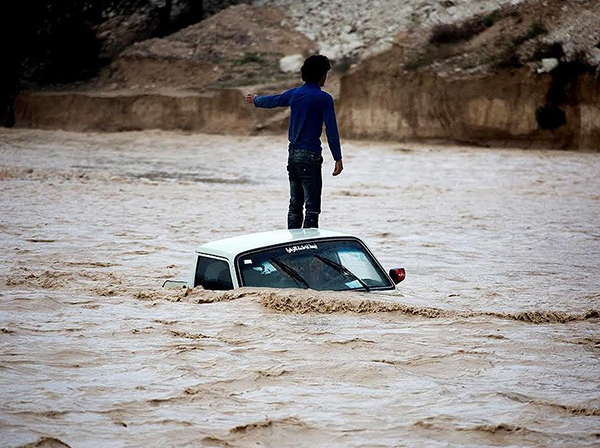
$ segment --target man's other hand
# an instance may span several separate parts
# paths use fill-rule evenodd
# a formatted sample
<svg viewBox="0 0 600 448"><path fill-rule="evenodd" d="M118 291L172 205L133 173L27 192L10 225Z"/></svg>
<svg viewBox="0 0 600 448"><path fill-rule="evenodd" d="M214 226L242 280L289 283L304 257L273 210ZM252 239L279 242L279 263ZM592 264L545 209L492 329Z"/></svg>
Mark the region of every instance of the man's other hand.
<svg viewBox="0 0 600 448"><path fill-rule="evenodd" d="M334 170L332 174L334 176L338 176L343 170L343 164L342 160L337 160L336 162L335 160L335 165Z"/></svg>
<svg viewBox="0 0 600 448"><path fill-rule="evenodd" d="M250 104L254 104L254 100L257 96L257 94L253 93L247 93L245 97L245 101Z"/></svg>

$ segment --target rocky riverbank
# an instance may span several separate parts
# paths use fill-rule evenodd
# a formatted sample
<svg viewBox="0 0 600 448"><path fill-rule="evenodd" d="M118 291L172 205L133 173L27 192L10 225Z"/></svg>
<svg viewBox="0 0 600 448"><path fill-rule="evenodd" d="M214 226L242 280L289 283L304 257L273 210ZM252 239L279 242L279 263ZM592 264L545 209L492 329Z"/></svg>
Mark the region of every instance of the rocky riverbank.
<svg viewBox="0 0 600 448"><path fill-rule="evenodd" d="M596 25L600 13L600 3L590 1L568 2L558 1L530 2L505 8L449 25L436 26L426 34L400 34L392 48L363 62L342 80L341 99L341 126L350 137L451 140L486 145L536 146L571 149L600 149L600 85L598 78L600 63L600 28Z"/></svg>
<svg viewBox="0 0 600 448"><path fill-rule="evenodd" d="M15 101L17 126L86 130L184 129L193 131L248 134L285 129L286 111L271 111L258 114L240 100L246 90L269 94L298 84L298 60L317 50L332 57L335 67L326 88L336 97L343 136L385 139L456 141L474 144L597 150L600 146L600 83L600 29L596 23L600 13L600 3L589 0L567 2L563 0L494 2L424 1L409 2L372 2L368 8L363 0L354 0L344 3L313 1L263 0L251 5L235 5L176 33L135 43L126 49L93 80L55 92L25 92Z"/></svg>

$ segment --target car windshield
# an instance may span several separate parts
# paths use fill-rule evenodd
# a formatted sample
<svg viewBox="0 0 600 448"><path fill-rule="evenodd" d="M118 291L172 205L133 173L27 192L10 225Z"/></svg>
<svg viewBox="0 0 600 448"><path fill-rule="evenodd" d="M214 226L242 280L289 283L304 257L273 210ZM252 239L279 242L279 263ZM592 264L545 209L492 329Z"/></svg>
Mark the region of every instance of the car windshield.
<svg viewBox="0 0 600 448"><path fill-rule="evenodd" d="M360 242L353 240L332 240L326 241L305 242L256 251L239 257L237 262L243 286L285 288L308 288L318 290L355 290L390 289L394 286Z"/></svg>

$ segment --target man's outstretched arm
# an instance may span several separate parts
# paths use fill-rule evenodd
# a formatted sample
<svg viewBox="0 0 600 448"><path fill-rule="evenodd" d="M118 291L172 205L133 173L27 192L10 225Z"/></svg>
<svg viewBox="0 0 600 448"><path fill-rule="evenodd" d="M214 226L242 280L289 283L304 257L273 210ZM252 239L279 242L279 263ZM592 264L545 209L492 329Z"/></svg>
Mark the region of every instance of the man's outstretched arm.
<svg viewBox="0 0 600 448"><path fill-rule="evenodd" d="M330 150L335 161L335 165L333 173L333 176L337 176L342 172L343 168L340 140L334 108L333 99L328 96L323 115L326 128L326 133Z"/></svg>
<svg viewBox="0 0 600 448"><path fill-rule="evenodd" d="M285 107L290 105L291 98L292 94L295 89L291 89L287 91L277 95L265 96L258 96L255 94L246 94L246 100L247 102L255 105L255 107L264 108L268 108Z"/></svg>

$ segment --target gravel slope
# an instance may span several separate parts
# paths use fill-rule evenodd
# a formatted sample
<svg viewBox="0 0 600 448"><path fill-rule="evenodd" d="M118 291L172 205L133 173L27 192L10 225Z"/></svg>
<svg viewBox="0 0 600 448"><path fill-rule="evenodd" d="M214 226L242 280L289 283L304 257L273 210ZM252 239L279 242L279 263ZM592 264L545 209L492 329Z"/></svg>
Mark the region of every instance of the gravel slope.
<svg viewBox="0 0 600 448"><path fill-rule="evenodd" d="M360 59L390 47L397 33L419 27L428 27L437 23L453 22L477 14L493 10L507 4L517 4L522 0L447 0L443 1L423 0L404 1L400 0L335 0L331 1L317 0L308 0L300 2L296 0L257 0L252 4L260 6L277 6L282 7L295 25L297 30L319 43L321 52L334 59L339 59L345 56Z"/></svg>

